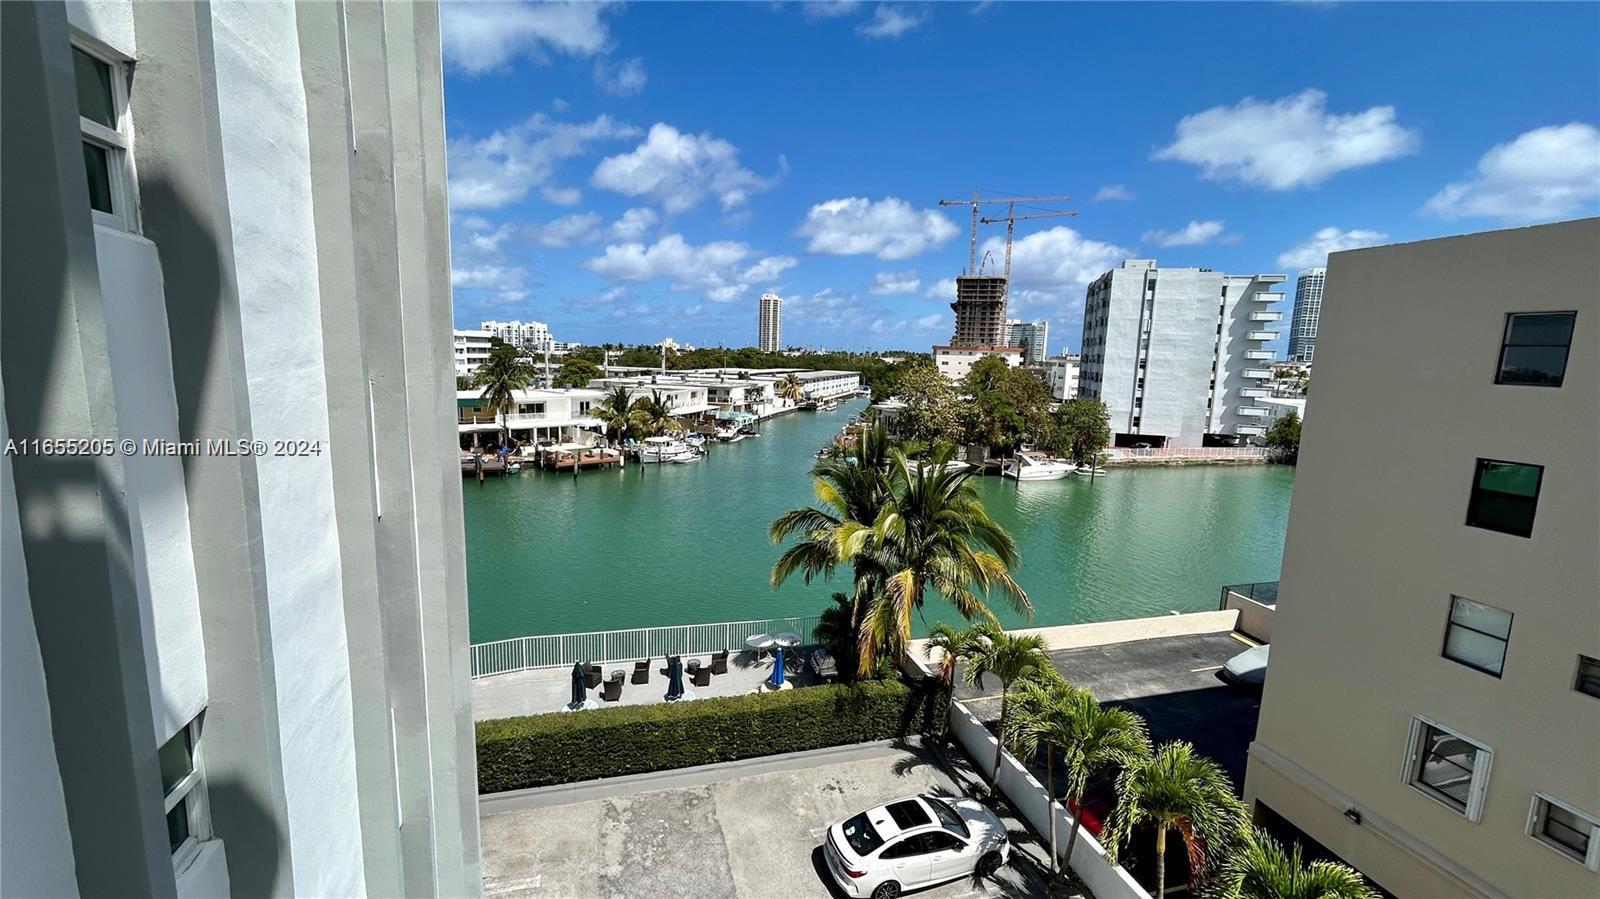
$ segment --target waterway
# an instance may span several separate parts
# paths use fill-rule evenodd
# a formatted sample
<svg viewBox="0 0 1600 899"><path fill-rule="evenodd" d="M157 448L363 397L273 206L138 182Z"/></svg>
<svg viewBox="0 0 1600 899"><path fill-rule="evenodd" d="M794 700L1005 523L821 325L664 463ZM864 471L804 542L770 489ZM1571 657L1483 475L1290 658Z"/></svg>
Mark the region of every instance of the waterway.
<svg viewBox="0 0 1600 899"><path fill-rule="evenodd" d="M835 589L848 590L848 581L803 583L798 577L774 591L767 580L780 550L767 540L767 527L782 511L811 502L811 456L862 408L859 400L831 413L796 413L761 422L762 437L716 446L699 462L583 472L579 477L532 470L479 483L464 481L472 641L483 642L517 636L817 614ZM1286 466L1195 467L1112 471L1104 477L1022 484L992 476L974 480L988 510L1016 539L1022 564L1014 572L1036 608L1031 619L995 605L1006 626L1067 624L1214 609L1223 584L1275 580L1278 576L1294 471ZM940 600L930 599L924 624L958 617Z"/></svg>

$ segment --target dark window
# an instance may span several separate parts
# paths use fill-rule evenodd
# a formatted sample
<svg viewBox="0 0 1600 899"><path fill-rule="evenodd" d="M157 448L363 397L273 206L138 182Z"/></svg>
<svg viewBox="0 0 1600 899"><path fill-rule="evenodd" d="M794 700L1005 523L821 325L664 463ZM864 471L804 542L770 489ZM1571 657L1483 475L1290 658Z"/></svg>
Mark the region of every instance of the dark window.
<svg viewBox="0 0 1600 899"><path fill-rule="evenodd" d="M841 827L846 840L857 855L865 857L883 845L884 840L870 822L865 813L861 813L847 820Z"/></svg>
<svg viewBox="0 0 1600 899"><path fill-rule="evenodd" d="M904 858L925 853L929 851L926 846L926 840L923 835L909 837L886 848L879 857L883 859L891 859Z"/></svg>
<svg viewBox="0 0 1600 899"><path fill-rule="evenodd" d="M1600 659L1593 658L1585 655L1579 655L1578 668L1574 689L1593 697L1600 698Z"/></svg>
<svg viewBox="0 0 1600 899"><path fill-rule="evenodd" d="M169 836L169 850L174 853L187 841L190 835L190 831L187 804L187 798L181 801L168 812L166 816L167 827Z"/></svg>
<svg viewBox="0 0 1600 899"><path fill-rule="evenodd" d="M117 126L112 87L112 70L110 65L91 56L82 50L74 47L73 53L79 115L114 130Z"/></svg>
<svg viewBox="0 0 1600 899"><path fill-rule="evenodd" d="M935 832L924 835L928 847L927 851L934 852L957 850L965 848L965 843L953 835L945 832Z"/></svg>
<svg viewBox="0 0 1600 899"><path fill-rule="evenodd" d="M1430 725L1423 725L1421 736L1421 760L1413 782L1447 803L1465 812L1469 802L1478 747L1453 734Z"/></svg>
<svg viewBox="0 0 1600 899"><path fill-rule="evenodd" d="M964 836L970 836L970 831L965 823L951 806L937 798L925 796L924 800L934 812L942 825Z"/></svg>
<svg viewBox="0 0 1600 899"><path fill-rule="evenodd" d="M1529 538L1532 529L1544 467L1496 460L1478 459L1476 468L1466 524L1472 526Z"/></svg>
<svg viewBox="0 0 1600 899"><path fill-rule="evenodd" d="M1557 804L1542 796L1537 797L1535 836L1552 847L1580 862L1586 862L1591 841L1597 825L1586 816Z"/></svg>
<svg viewBox="0 0 1600 899"><path fill-rule="evenodd" d="M1444 657L1497 677L1502 673L1513 616L1511 612L1455 595L1452 599L1443 652Z"/></svg>
<svg viewBox="0 0 1600 899"><path fill-rule="evenodd" d="M919 803L912 801L902 801L889 804L886 809L898 827L902 830L906 830L931 823L932 819Z"/></svg>
<svg viewBox="0 0 1600 899"><path fill-rule="evenodd" d="M90 204L92 209L109 214L115 212L112 197L109 150L102 146L84 140L83 146Z"/></svg>
<svg viewBox="0 0 1600 899"><path fill-rule="evenodd" d="M1560 387L1562 383L1575 321L1576 312L1555 313L1516 313L1508 314L1496 384Z"/></svg>

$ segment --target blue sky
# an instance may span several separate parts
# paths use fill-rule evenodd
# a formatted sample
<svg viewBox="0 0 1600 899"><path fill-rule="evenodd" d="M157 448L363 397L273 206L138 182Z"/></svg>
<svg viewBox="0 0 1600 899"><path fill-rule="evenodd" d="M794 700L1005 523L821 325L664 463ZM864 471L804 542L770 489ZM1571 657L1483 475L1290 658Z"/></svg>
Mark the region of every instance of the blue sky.
<svg viewBox="0 0 1600 899"><path fill-rule="evenodd" d="M969 213L936 205L980 187L998 194L1069 194L1078 216L1019 223L1013 266L1012 314L1050 320L1051 350L1079 347L1084 284L1127 256L1242 273L1287 272L1322 263L1327 251L1600 214L1600 6L1593 4L899 4L479 3L443 2L456 325L471 328L484 319L540 319L562 340L753 345L758 294L770 289L785 297L785 343L834 348L922 348L950 337L952 279L967 263ZM998 265L1003 224L979 232Z"/></svg>

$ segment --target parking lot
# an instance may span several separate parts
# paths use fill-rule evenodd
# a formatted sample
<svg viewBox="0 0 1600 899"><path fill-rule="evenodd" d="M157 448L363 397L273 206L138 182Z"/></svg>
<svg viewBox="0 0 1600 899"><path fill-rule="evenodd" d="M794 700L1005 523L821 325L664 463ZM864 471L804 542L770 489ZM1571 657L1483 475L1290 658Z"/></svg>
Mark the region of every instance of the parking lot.
<svg viewBox="0 0 1600 899"><path fill-rule="evenodd" d="M485 896L594 897L831 897L844 895L832 886L820 849L827 825L885 801L916 793L959 795L976 792L978 780L964 759L905 745L870 744L812 752L481 798L481 821ZM914 894L929 899L1002 896L1013 897L1082 896L1065 890L1051 893L1041 872L1047 853L1018 820L1002 814L1014 845L1012 861L989 881L962 880Z"/></svg>

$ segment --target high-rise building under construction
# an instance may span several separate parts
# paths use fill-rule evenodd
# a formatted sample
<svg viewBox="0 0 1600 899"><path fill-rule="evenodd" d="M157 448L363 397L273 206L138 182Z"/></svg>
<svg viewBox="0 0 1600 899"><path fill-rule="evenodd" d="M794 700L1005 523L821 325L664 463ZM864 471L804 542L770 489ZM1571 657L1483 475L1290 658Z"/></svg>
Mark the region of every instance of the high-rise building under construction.
<svg viewBox="0 0 1600 899"><path fill-rule="evenodd" d="M950 306L955 312L955 330L951 342L953 346L997 346L1006 344L1006 306L1007 278L999 276L963 276L956 279L956 301Z"/></svg>

